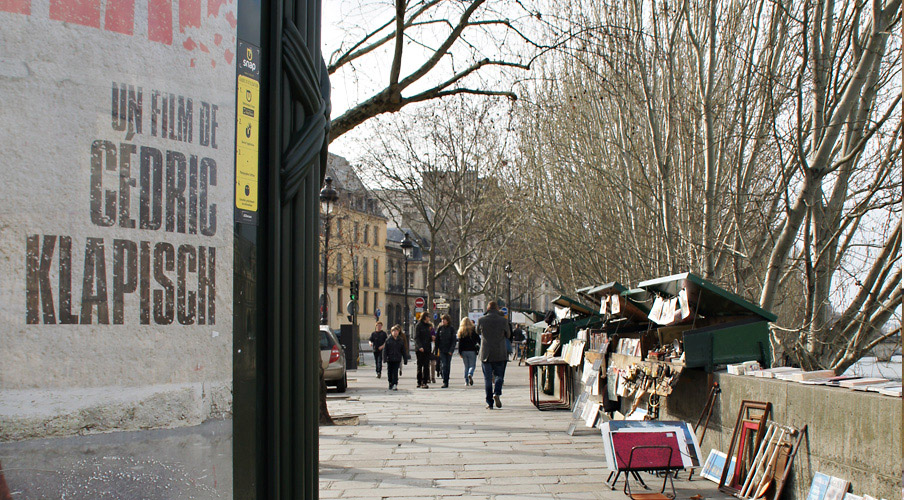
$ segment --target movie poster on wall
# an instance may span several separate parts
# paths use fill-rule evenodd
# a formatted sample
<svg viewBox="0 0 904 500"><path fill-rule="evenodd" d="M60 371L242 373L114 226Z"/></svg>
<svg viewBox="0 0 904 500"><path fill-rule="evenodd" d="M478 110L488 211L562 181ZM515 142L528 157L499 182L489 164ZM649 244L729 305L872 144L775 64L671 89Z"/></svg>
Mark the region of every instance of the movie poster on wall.
<svg viewBox="0 0 904 500"><path fill-rule="evenodd" d="M203 383L231 384L233 231L236 80L236 1L232 0L0 0L0 30L3 42L0 88L4 103L0 108L0 160L6 184L0 204L0 390Z"/></svg>

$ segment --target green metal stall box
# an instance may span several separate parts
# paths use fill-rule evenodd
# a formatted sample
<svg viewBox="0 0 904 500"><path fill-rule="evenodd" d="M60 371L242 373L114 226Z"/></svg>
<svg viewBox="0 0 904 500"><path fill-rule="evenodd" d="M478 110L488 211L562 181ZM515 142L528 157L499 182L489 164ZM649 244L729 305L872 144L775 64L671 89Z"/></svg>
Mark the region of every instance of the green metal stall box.
<svg viewBox="0 0 904 500"><path fill-rule="evenodd" d="M718 365L757 360L764 367L771 365L771 353L769 341L769 323L776 320L777 316L726 290L692 273L683 273L641 282L638 287L663 298L678 297L683 290L691 315L670 329L682 340L685 354L685 367L701 367L711 372ZM661 325L660 330L669 330Z"/></svg>

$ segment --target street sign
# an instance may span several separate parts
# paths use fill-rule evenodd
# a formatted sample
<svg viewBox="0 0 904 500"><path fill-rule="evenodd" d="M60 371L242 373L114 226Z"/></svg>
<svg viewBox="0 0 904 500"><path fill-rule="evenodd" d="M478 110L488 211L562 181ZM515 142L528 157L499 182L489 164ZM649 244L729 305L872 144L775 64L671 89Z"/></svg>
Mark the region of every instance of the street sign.
<svg viewBox="0 0 904 500"><path fill-rule="evenodd" d="M440 303L436 303L435 306L436 309L443 310L450 309L450 305L448 303L444 302Z"/></svg>
<svg viewBox="0 0 904 500"><path fill-rule="evenodd" d="M424 307L426 302L424 298L422 297L417 297L415 300L414 304L416 308L422 308Z"/></svg>
<svg viewBox="0 0 904 500"><path fill-rule="evenodd" d="M378 319L379 319L381 315L381 311L378 307L374 312L375 317Z"/></svg>
<svg viewBox="0 0 904 500"><path fill-rule="evenodd" d="M502 314L507 316L509 311L507 307L503 307L501 310Z"/></svg>

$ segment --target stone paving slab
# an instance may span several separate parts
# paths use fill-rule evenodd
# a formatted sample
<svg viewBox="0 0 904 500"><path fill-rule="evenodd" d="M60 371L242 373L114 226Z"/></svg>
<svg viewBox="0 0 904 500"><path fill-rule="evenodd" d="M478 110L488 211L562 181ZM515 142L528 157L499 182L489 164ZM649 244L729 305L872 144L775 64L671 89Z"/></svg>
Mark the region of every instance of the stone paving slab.
<svg viewBox="0 0 904 500"><path fill-rule="evenodd" d="M614 491L604 484L608 476L599 431L580 427L573 437L565 433L572 414L566 411L537 411L529 401L527 368L510 363L507 368L502 409L485 410L483 380L479 365L474 386L465 386L460 358L453 358L451 386L445 390L435 383L425 390L415 388L414 365L407 365L398 391L388 391L386 378L377 380L370 366L360 367L348 389L349 398L329 400L332 414L360 414L359 425L324 427L320 433L320 498L393 500L458 498L494 500L539 498L546 499L626 499L622 480ZM679 499L687 499L698 493L705 499L724 500L733 498L719 492L714 483L697 477L691 482L683 472L675 483ZM645 482L657 491L663 479L642 473ZM634 491L645 492L638 484L631 484Z"/></svg>

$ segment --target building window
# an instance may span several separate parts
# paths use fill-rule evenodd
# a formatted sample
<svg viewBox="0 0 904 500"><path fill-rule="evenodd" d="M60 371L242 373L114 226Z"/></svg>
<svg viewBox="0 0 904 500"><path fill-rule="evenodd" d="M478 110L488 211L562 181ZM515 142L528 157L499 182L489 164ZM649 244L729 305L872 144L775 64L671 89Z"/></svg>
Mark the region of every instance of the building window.
<svg viewBox="0 0 904 500"><path fill-rule="evenodd" d="M342 288L338 288L337 291L337 302L334 308L336 312L337 317L338 316L342 314Z"/></svg>
<svg viewBox="0 0 904 500"><path fill-rule="evenodd" d="M363 259L363 286L369 286L368 262L368 260L365 256Z"/></svg>
<svg viewBox="0 0 904 500"><path fill-rule="evenodd" d="M378 292L374 292L373 301L373 310L375 314L378 309L379 307L378 300Z"/></svg>
<svg viewBox="0 0 904 500"><path fill-rule="evenodd" d="M337 238L342 236L342 219L337 217L336 222L336 234Z"/></svg>
<svg viewBox="0 0 904 500"><path fill-rule="evenodd" d="M369 243L369 232L370 226L368 225L364 225L363 241L365 245Z"/></svg>
<svg viewBox="0 0 904 500"><path fill-rule="evenodd" d="M379 230L377 226L375 226L373 232L374 246L379 246L379 242L378 238Z"/></svg>
<svg viewBox="0 0 904 500"><path fill-rule="evenodd" d="M368 292L364 290L363 295L363 302L362 300L363 306L363 314L368 314Z"/></svg>
<svg viewBox="0 0 904 500"><path fill-rule="evenodd" d="M379 288L379 260L375 257L373 260L373 285L375 288Z"/></svg>
<svg viewBox="0 0 904 500"><path fill-rule="evenodd" d="M354 243L358 243L359 239L359 224L356 220L354 223L353 230L353 239Z"/></svg>
<svg viewBox="0 0 904 500"><path fill-rule="evenodd" d="M337 252L336 265L337 277L340 282L342 281L343 263L343 256L342 254Z"/></svg>
<svg viewBox="0 0 904 500"><path fill-rule="evenodd" d="M413 288L414 286L414 272L409 271L407 274L408 284L408 288Z"/></svg>

